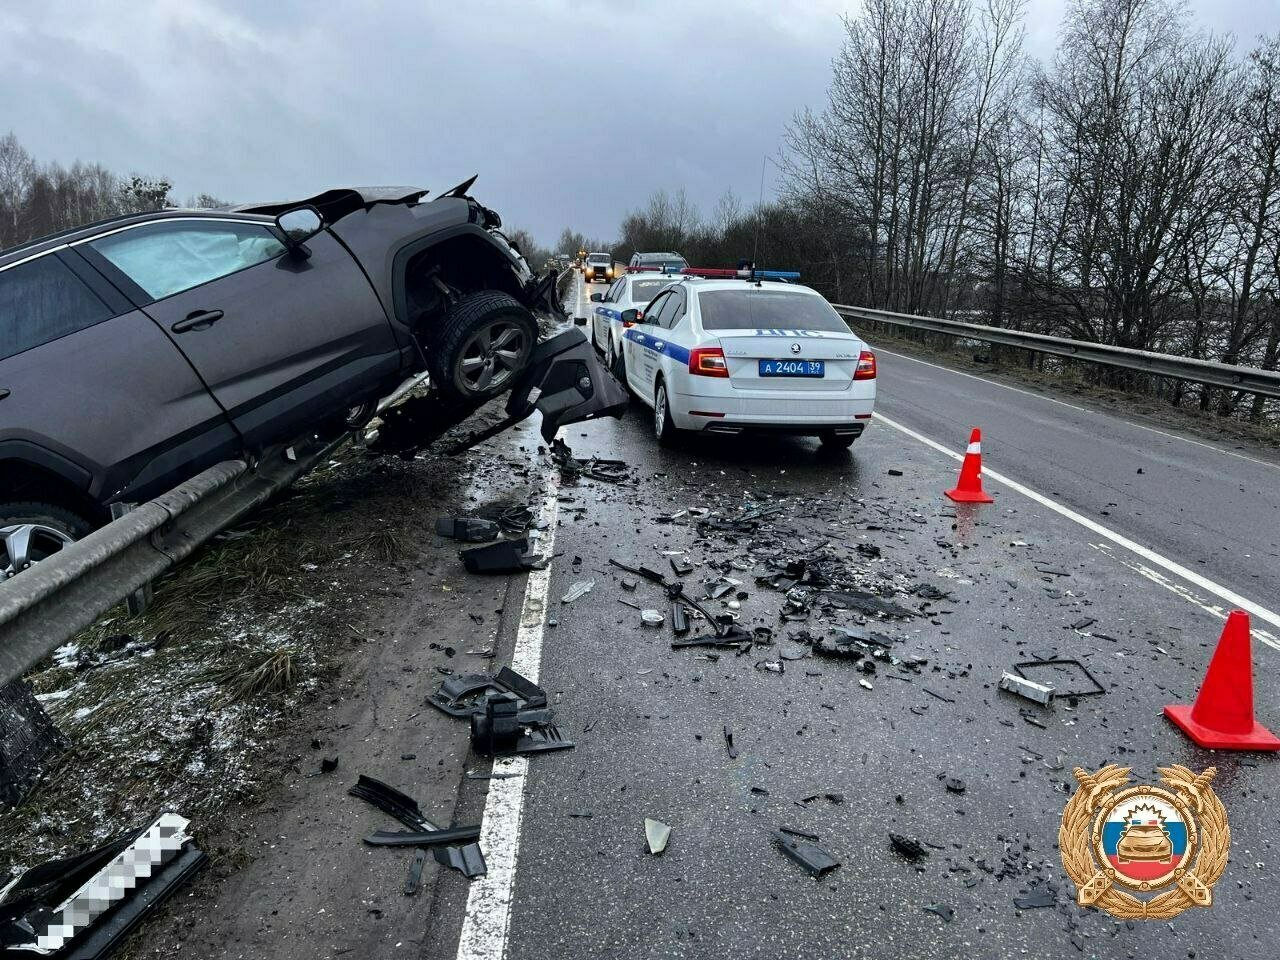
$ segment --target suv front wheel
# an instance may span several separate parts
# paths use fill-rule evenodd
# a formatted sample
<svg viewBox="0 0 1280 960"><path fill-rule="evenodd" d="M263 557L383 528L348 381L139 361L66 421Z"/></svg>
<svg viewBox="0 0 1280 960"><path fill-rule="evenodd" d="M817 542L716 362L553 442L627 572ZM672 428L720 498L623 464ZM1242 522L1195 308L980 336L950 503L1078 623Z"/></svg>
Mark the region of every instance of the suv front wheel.
<svg viewBox="0 0 1280 960"><path fill-rule="evenodd" d="M442 392L465 400L484 401L496 396L512 386L513 379L527 364L537 339L537 323L531 312L510 295L497 291L482 291L462 297L450 307L431 340L428 361L432 381Z"/></svg>
<svg viewBox="0 0 1280 960"><path fill-rule="evenodd" d="M38 502L0 503L0 581L8 579L27 569L34 563L47 558L91 531L92 526L86 519L71 511L56 505Z"/></svg>

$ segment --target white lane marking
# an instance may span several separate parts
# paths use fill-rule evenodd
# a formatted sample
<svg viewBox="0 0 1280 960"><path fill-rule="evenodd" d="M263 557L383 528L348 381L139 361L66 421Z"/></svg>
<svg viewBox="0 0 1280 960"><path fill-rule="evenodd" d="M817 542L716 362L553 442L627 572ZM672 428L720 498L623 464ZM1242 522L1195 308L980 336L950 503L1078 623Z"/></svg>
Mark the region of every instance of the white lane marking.
<svg viewBox="0 0 1280 960"><path fill-rule="evenodd" d="M500 772L516 775L510 778L490 780L479 841L486 859L487 875L471 882L457 953L458 960L502 960L506 953L514 882L520 842L524 792L528 763L525 757L514 757L502 763ZM536 683L539 679L546 611L551 579L551 559L544 569L531 571L527 581L511 665L515 671ZM550 474L540 513L540 524L545 533L538 546L547 558L553 556L560 484L557 471Z"/></svg>
<svg viewBox="0 0 1280 960"><path fill-rule="evenodd" d="M1193 592L1190 588L1139 562L1116 554L1109 544L1091 543L1090 546L1104 555L1176 594L1218 619L1226 620L1229 612L1225 607L1213 603ZM1280 650L1280 639L1254 625L1251 630L1254 636L1273 648Z"/></svg>
<svg viewBox="0 0 1280 960"><path fill-rule="evenodd" d="M1104 411L1083 407L1033 391L1022 389L1000 382L960 371L878 347L874 351L924 365L938 370L1060 405L1079 412L1120 420L1126 424L1167 438L1177 440L1205 448L1220 454L1233 457L1264 466L1280 469L1280 464L1259 459L1222 448L1216 445L1160 430Z"/></svg>
<svg viewBox="0 0 1280 960"><path fill-rule="evenodd" d="M1181 565L1016 481L990 469L984 463L983 476L994 480L1135 554L1142 559L1221 599L1234 608L1246 610L1255 617L1280 629L1280 615ZM957 461L963 461L963 455L911 429L888 418L877 412L876 420L887 425Z"/></svg>

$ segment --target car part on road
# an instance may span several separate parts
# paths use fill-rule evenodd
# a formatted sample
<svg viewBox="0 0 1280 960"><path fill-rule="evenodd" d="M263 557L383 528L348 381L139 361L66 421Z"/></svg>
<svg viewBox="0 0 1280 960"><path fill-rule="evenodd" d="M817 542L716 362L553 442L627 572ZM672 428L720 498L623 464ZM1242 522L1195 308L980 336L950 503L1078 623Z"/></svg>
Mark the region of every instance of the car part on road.
<svg viewBox="0 0 1280 960"><path fill-rule="evenodd" d="M567 592L562 598L562 604L568 604L577 600L591 592L595 584L594 580L578 581L571 585Z"/></svg>
<svg viewBox="0 0 1280 960"><path fill-rule="evenodd" d="M404 896L414 896L420 887L423 870L425 868L427 852L426 848L420 848L415 851L414 858L407 873L403 889Z"/></svg>
<svg viewBox="0 0 1280 960"><path fill-rule="evenodd" d="M928 856L928 852L919 840L895 833L889 832L889 838L892 848L905 858L911 861L917 861Z"/></svg>
<svg viewBox="0 0 1280 960"><path fill-rule="evenodd" d="M402 846L429 847L450 845L478 840L481 828L478 826L454 827L425 831L378 831L364 838L366 845L395 847Z"/></svg>
<svg viewBox="0 0 1280 960"><path fill-rule="evenodd" d="M584 476L593 479L614 483L620 483L630 478L630 468L626 461L593 457L584 459L574 457L570 448L559 437L552 442L551 454L560 472L562 481L567 484L576 483L578 479Z"/></svg>
<svg viewBox="0 0 1280 960"><path fill-rule="evenodd" d="M826 604L843 609L853 609L866 614L881 615L903 619L919 617L918 612L902 606L870 592L858 590L822 590L818 595Z"/></svg>
<svg viewBox="0 0 1280 960"><path fill-rule="evenodd" d="M416 801L402 792L372 777L360 774L357 784L349 789L348 794L363 800L397 820L415 832L429 832L439 829L423 815ZM469 879L486 876L487 868L481 848L476 842L440 847L434 847L432 853L437 862L458 871ZM411 864L405 886L407 891L417 866L416 862Z"/></svg>
<svg viewBox="0 0 1280 960"><path fill-rule="evenodd" d="M736 759L738 756L738 751L734 743L734 735L732 730L726 724L723 728L723 734L729 759Z"/></svg>
<svg viewBox="0 0 1280 960"><path fill-rule="evenodd" d="M19 678L0 689L0 809L18 805L57 755L67 747L67 740L56 728L36 699L31 687Z"/></svg>
<svg viewBox="0 0 1280 960"><path fill-rule="evenodd" d="M649 608L641 610L641 621L644 626L656 628L662 626L665 622L665 615L656 609Z"/></svg>
<svg viewBox="0 0 1280 960"><path fill-rule="evenodd" d="M528 722L547 722L553 714L549 708L545 690L504 665L496 674L470 674L448 677L428 700L431 705L453 717L460 718L481 714L485 711L487 695L491 693L505 693L516 697L520 705L520 715Z"/></svg>
<svg viewBox="0 0 1280 960"><path fill-rule="evenodd" d="M498 539L501 529L498 523L487 519L464 517L439 517L436 521L436 531L439 535L453 539L471 543L487 543Z"/></svg>
<svg viewBox="0 0 1280 960"><path fill-rule="evenodd" d="M774 833L774 840L783 853L806 869L814 879L820 879L839 867L841 862L815 843L790 835L788 831L779 830Z"/></svg>
<svg viewBox="0 0 1280 960"><path fill-rule="evenodd" d="M1013 665L1013 671L1022 678L1052 689L1055 697L1063 697L1074 698L1099 695L1106 693L1106 689L1093 675L1082 662L1076 659L1049 659L1020 662ZM1043 677L1039 678L1028 676L1027 671L1042 671L1049 668L1055 673L1060 673L1060 667L1067 667L1078 673L1089 686L1064 688L1058 684L1049 682Z"/></svg>
<svg viewBox="0 0 1280 960"><path fill-rule="evenodd" d="M485 546L460 551L459 555L467 572L479 574L497 574L518 573L536 569L543 563L543 559L529 552L527 539L499 541Z"/></svg>
<svg viewBox="0 0 1280 960"><path fill-rule="evenodd" d="M954 909L948 905L937 903L927 905L922 908L924 911L933 913L949 923L954 918Z"/></svg>
<svg viewBox="0 0 1280 960"><path fill-rule="evenodd" d="M664 852L668 845L671 833L671 827L660 821L645 817L644 825L646 840L649 851L652 855L660 855Z"/></svg>
<svg viewBox="0 0 1280 960"><path fill-rule="evenodd" d="M671 649L677 649L691 647L738 647L745 650L750 648L754 641L753 634L736 624L730 624L723 633L696 636L691 638L676 639L671 642Z"/></svg>
<svg viewBox="0 0 1280 960"><path fill-rule="evenodd" d="M79 958L104 958L146 914L194 874L206 857L192 843L188 820L174 813L164 813L145 830L114 841L101 848L63 860L45 863L20 874L0 892L0 947L4 952L50 954Z"/></svg>
<svg viewBox="0 0 1280 960"><path fill-rule="evenodd" d="M528 722L522 718L519 698L509 693L488 694L484 704L484 711L471 715L471 744L477 752L490 756L501 756L555 751L574 748L575 743L564 738L556 725L545 722Z"/></svg>
<svg viewBox="0 0 1280 960"><path fill-rule="evenodd" d="M670 600L669 609L669 615L671 620L673 632L677 635L685 635L690 629L690 624L682 599L677 598Z"/></svg>

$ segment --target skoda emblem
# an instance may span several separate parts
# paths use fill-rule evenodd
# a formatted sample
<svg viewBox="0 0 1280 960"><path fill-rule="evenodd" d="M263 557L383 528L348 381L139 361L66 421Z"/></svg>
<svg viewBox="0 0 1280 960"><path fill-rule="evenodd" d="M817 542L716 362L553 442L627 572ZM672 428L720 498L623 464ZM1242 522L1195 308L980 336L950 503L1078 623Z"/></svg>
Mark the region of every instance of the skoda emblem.
<svg viewBox="0 0 1280 960"><path fill-rule="evenodd" d="M801 351L801 347L799 343L792 343L790 349L793 354L799 354Z"/></svg>

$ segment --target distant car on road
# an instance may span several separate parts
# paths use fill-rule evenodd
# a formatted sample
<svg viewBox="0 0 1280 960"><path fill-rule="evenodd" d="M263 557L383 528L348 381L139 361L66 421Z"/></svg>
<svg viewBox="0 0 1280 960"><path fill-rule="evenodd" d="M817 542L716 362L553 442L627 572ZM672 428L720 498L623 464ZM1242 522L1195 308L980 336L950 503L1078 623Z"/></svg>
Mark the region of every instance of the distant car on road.
<svg viewBox="0 0 1280 960"><path fill-rule="evenodd" d="M678 273L689 266L688 262L680 255L672 252L638 252L633 254L628 265L628 270L652 270L665 271L669 273Z"/></svg>
<svg viewBox="0 0 1280 960"><path fill-rule="evenodd" d="M653 431L660 444L670 445L684 432L738 433L756 431L818 436L825 446L849 447L862 432L872 416L876 393L876 356L820 294L809 288L785 282L687 277L671 284L642 310L621 310L623 368L615 374L653 411Z"/></svg>
<svg viewBox="0 0 1280 960"><path fill-rule="evenodd" d="M370 419L380 399L423 368L431 374L432 389L456 401L479 403L510 388L539 340L534 310L551 310L551 276L538 279L500 231L500 218L465 193L475 178L431 200L418 188L337 189L303 200L247 206L222 212L169 210L109 220L0 253L0 581L108 519L111 503L149 499L222 459L254 456L269 446L326 431L336 436Z"/></svg>
<svg viewBox="0 0 1280 960"><path fill-rule="evenodd" d="M609 253L599 252L593 252L588 255L584 263L584 278L587 283L596 282L607 282L614 280L614 269L612 257Z"/></svg>
<svg viewBox="0 0 1280 960"><path fill-rule="evenodd" d="M642 273L628 273L619 278L603 293L591 293L590 298L593 303L590 338L595 348L604 355L606 364L617 379L624 382L622 359L622 340L626 329L633 324L624 324L622 317L624 311L634 309L642 312L650 301L680 277L646 272Z"/></svg>

